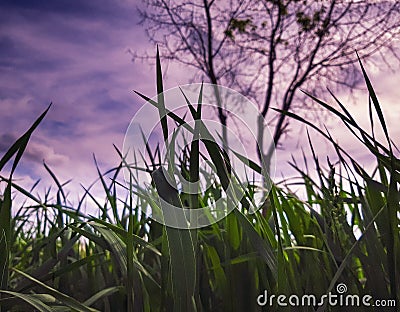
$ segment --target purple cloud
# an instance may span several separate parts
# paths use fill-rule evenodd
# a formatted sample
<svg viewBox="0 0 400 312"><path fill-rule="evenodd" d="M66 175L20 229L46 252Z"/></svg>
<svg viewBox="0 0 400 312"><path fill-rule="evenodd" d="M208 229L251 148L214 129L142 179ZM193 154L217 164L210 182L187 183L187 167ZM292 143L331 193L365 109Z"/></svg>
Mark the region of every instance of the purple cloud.
<svg viewBox="0 0 400 312"><path fill-rule="evenodd" d="M62 177L71 178L88 183L95 178L96 174L92 159L92 153L96 154L100 162L107 168L117 164L118 158L112 144L122 146L123 136L131 118L140 104L137 97L133 96L132 89L137 88L144 92L151 90L145 83L153 80L145 65L131 63L131 57L127 52L128 47L146 46L147 42L141 29L137 27L137 21L135 4L118 1L75 2L73 6L67 1L34 2L26 1L2 1L0 37L0 115L1 135L0 149L3 153L13 140L23 133L50 102L54 103L48 115L33 136L23 159L20 170L36 177L45 174L42 164L44 158L49 165L55 166Z"/></svg>

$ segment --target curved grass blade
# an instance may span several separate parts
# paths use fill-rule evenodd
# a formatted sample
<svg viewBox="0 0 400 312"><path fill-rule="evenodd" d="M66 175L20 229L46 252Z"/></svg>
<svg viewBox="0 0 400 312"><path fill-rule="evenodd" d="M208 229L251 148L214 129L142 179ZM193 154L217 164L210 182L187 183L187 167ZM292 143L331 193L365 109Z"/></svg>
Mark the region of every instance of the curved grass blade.
<svg viewBox="0 0 400 312"><path fill-rule="evenodd" d="M27 131L14 143L0 160L0 171L1 171L6 163L13 157L15 153L17 153L12 167L11 174L12 175L15 169L25 150L31 135L41 122L42 121L49 110L52 104L51 102L48 107L39 117Z"/></svg>
<svg viewBox="0 0 400 312"><path fill-rule="evenodd" d="M41 300L39 298L38 294L33 295L10 291L4 290L0 290L0 293L6 294L20 299L24 301L34 308L41 312L54 312L55 310L50 306L46 304ZM46 301L54 301L52 300L53 298L55 302L55 298L49 295L45 294Z"/></svg>
<svg viewBox="0 0 400 312"><path fill-rule="evenodd" d="M12 268L12 270L30 280L48 291L48 293L64 304L73 309L80 312L93 312L98 311L98 310L88 307L75 299L62 293L55 289L42 282L23 272L15 268Z"/></svg>

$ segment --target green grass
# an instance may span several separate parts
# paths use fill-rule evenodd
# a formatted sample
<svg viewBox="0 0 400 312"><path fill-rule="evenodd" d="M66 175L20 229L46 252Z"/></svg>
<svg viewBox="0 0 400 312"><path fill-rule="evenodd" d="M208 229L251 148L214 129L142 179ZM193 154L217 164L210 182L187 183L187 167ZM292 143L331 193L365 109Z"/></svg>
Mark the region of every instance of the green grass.
<svg viewBox="0 0 400 312"><path fill-rule="evenodd" d="M139 212L146 207L164 209L149 193L136 188L134 169L127 186L123 184L122 171L127 164L120 150L121 164L104 173L96 164L100 184L104 191L104 201L96 200L89 187L75 207L69 207L64 184L60 183L49 167L44 166L56 185L56 194L43 194L40 199L14 182L13 175L33 132L47 113L48 108L24 135L14 143L0 161L0 169L13 160L11 174L0 178L4 191L0 206L0 306L2 311L262 311L255 300L265 289L270 294L313 294L320 296L334 290L338 283L345 283L350 294L368 294L377 299L395 299L400 303L399 186L400 161L396 156L378 100L361 63L369 94L371 125L376 128L372 116L376 115L385 135L385 142L378 142L374 130L370 133L359 126L340 101L334 98L341 111L318 99L312 98L341 121L368 150L375 160L376 168L372 176L325 131L299 116L286 111L290 117L306 124L331 142L337 153L338 162L321 164L314 151L311 139L309 147L315 157L302 169L295 158L291 164L298 172L307 200L301 200L286 187L275 184L261 210L253 214L248 210L255 192L246 192L237 209L217 223L195 230L176 229L163 226ZM233 173L226 155L216 144L206 140L205 145L219 182L199 195L189 196L188 204L192 208L202 207L219 196ZM167 118L171 118L178 124L184 124L183 120L166 110L162 93L161 64L157 60L157 81L158 101L153 102L143 95L159 112L165 139L172 130L168 128ZM189 164L175 163L181 170L184 166L189 181L199 179L198 139L203 123L196 127L190 129L194 139L188 154ZM157 147L147 146L152 161L145 170L153 169L154 194L162 195L166 183L158 172ZM167 202L181 205L188 195L171 190L166 198ZM13 191L30 200L22 207L13 206ZM201 120L201 105L194 106L188 102L189 112L195 120ZM98 215L85 215L81 209L87 200ZM331 311L344 311L339 307L319 307ZM250 168L261 173L261 168L251 162ZM295 311L314 311L309 307L298 307ZM275 306L267 310L286 310Z"/></svg>

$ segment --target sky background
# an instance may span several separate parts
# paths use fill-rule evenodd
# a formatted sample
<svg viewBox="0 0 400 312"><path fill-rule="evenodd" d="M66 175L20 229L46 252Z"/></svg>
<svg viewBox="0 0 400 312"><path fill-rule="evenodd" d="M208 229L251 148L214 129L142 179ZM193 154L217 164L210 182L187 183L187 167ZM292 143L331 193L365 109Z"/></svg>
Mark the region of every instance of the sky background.
<svg viewBox="0 0 400 312"><path fill-rule="evenodd" d="M53 105L45 119L33 135L16 176L21 184L28 187L41 177L39 189L50 186L51 179L43 166L43 159L49 165L62 182L72 178L71 190L82 190L78 184L88 185L96 178L96 169L93 162L94 153L102 170L117 166L119 158L112 145L122 148L124 135L131 119L143 102L132 90L137 90L149 96L155 95L155 67L151 64L133 60L128 50L155 52L155 47L149 44L143 28L138 24L139 20L136 8L138 1L108 1L104 0L71 2L66 0L50 1L27 1L13 0L0 3L0 157L52 101ZM394 141L400 143L400 129L397 124L400 119L399 89L400 76L386 67L385 69L369 68L368 72L377 91ZM307 151L304 129L293 123L291 137L285 141L285 149L277 154L278 173L291 175L287 162L293 154L298 157L301 144ZM337 122L328 118L326 122L336 139L368 167L368 159L364 150L352 141ZM355 105L349 105L349 110L353 112L362 125L368 126L367 98L365 92L356 92ZM178 66L168 67L165 83L166 88L189 82L188 71ZM315 137L316 146L321 158L325 158L331 151L328 144ZM393 62L393 68L398 70L398 63Z"/></svg>

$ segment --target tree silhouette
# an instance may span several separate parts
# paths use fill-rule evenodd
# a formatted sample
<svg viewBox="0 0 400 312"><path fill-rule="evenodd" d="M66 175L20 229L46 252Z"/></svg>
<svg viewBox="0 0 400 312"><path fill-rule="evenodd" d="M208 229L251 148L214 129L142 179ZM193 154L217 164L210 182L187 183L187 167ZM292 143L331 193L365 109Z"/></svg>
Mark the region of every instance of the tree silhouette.
<svg viewBox="0 0 400 312"><path fill-rule="evenodd" d="M354 87L359 81L360 75L355 65L357 61L355 50L365 59L372 60L371 56L378 55L388 64L393 59L399 59L395 52L394 41L400 33L400 5L397 1L339 0L314 1L304 0L232 0L227 1L203 0L172 1L166 0L145 0L143 7L139 9L148 37L154 43L160 46L164 59L173 60L194 68L213 84L221 84L233 88L254 99L258 105L262 117L258 123L258 156L269 168L269 162L274 146L279 146L288 126L288 121L285 114L272 112L271 108L277 108L281 111L285 112L305 104L299 89L304 87L318 94L325 91L324 86L333 82L335 86L344 85ZM274 145L263 146L263 140L266 116L270 125L274 126L273 138ZM218 117L222 125L226 126L229 113L219 105ZM135 57L149 58L149 55L135 55Z"/></svg>

